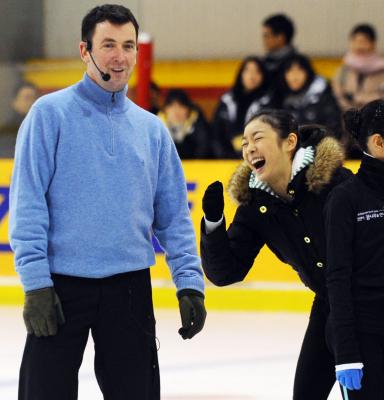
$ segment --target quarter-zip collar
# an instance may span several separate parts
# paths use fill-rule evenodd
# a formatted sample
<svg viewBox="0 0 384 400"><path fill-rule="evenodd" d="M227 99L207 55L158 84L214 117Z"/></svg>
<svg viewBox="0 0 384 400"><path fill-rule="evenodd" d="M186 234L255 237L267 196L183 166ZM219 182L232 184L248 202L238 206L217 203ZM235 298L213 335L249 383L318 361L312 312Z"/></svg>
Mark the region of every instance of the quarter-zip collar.
<svg viewBox="0 0 384 400"><path fill-rule="evenodd" d="M119 113L124 112L128 108L129 102L126 96L128 89L128 84L121 91L115 92L111 92L107 91L101 87L89 77L87 73L85 73L83 78L77 85L77 90L80 95L84 100L89 101L93 103L97 106L102 107L105 111L105 107L106 107L114 112Z"/></svg>

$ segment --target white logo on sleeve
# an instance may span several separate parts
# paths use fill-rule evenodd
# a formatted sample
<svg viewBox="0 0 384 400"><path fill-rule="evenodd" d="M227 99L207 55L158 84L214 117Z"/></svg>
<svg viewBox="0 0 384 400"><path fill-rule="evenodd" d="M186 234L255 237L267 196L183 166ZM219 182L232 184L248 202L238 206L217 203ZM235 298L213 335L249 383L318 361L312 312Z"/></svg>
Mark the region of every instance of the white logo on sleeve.
<svg viewBox="0 0 384 400"><path fill-rule="evenodd" d="M369 221L373 219L377 219L382 218L384 217L384 209L380 209L382 210L371 210L357 213L357 222Z"/></svg>

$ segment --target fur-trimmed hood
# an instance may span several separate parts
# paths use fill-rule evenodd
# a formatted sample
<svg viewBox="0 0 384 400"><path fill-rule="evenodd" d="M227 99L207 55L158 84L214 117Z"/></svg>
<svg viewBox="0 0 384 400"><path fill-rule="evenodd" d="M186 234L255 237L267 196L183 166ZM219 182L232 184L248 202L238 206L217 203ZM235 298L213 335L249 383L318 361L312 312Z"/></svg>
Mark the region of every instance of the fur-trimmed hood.
<svg viewBox="0 0 384 400"><path fill-rule="evenodd" d="M319 193L326 185L330 183L333 175L337 168L342 166L345 156L341 145L339 141L332 137L325 137L315 146L316 152L314 162L308 168L306 172L306 183L310 192ZM236 169L229 182L227 190L231 198L238 204L245 204L249 202L251 198L251 190L249 184L250 175L252 171L244 160Z"/></svg>

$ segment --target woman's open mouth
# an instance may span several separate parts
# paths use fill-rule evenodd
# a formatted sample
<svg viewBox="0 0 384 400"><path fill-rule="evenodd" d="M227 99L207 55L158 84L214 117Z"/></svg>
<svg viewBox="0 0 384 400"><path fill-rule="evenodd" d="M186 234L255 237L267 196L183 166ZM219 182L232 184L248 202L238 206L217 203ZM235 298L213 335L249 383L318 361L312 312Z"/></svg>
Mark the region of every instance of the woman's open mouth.
<svg viewBox="0 0 384 400"><path fill-rule="evenodd" d="M265 164L265 159L263 158L256 158L252 160L251 161L252 166L256 169L256 171L260 170Z"/></svg>

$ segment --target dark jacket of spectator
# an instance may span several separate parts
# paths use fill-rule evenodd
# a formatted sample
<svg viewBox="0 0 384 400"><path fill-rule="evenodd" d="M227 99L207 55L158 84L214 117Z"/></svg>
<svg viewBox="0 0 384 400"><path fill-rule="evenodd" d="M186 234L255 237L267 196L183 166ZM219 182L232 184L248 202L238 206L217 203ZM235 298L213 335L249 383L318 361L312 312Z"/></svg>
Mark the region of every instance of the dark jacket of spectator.
<svg viewBox="0 0 384 400"><path fill-rule="evenodd" d="M294 114L300 125L307 124L321 124L327 126L333 133L336 137L340 139L342 135L341 126L341 112L331 88L329 84L323 77L316 75L312 67L308 58L302 55L295 55L288 60L283 66L281 79L282 81L280 95L280 107Z"/></svg>

